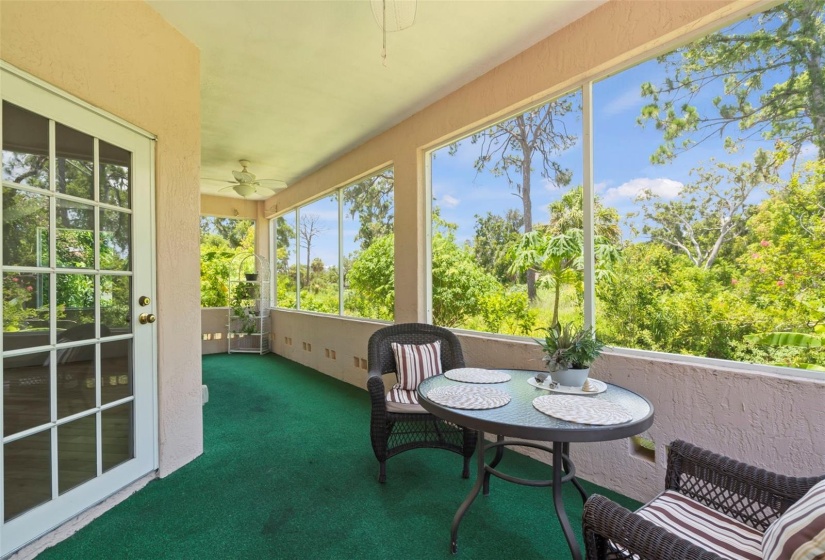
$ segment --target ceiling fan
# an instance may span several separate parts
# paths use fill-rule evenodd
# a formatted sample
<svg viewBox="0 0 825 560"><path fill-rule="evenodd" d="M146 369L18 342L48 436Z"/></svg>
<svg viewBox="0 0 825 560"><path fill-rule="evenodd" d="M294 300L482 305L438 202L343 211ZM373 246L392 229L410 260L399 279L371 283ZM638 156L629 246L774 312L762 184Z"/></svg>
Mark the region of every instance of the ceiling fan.
<svg viewBox="0 0 825 560"><path fill-rule="evenodd" d="M257 179L256 175L248 171L249 161L243 159L238 161L242 168L241 172L233 169L232 173L235 179L234 181L223 180L219 179L207 179L220 182L231 183L230 185L219 189L219 192L226 190L231 189L241 196L244 197L254 194L261 188L269 189L273 191L278 191L287 187L287 185L284 181L273 179Z"/></svg>

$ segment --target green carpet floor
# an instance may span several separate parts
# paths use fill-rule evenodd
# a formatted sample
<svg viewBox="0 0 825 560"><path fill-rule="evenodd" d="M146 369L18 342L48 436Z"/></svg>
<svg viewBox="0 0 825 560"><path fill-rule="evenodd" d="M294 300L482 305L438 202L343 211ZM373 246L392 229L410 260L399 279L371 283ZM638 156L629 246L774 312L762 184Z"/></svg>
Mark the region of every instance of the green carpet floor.
<svg viewBox="0 0 825 560"><path fill-rule="evenodd" d="M161 481L157 480L62 543L42 553L41 559L279 558L286 559L449 559L450 520L474 482L474 472L468 481L460 477L461 457L441 450L413 450L389 460L387 484L377 483L378 468L368 438L369 406L366 392L278 356L214 355L203 359L203 378L210 391L210 402L204 407L205 454ZM550 489L515 485L493 478L489 497L480 496L465 517L460 530L458 559L570 558L551 504ZM548 466L509 451L500 466L504 471L519 476L549 478ZM581 502L573 487L565 484L565 500L573 526L580 534ZM639 506L633 501L585 482L587 491L603 493L631 508Z"/></svg>

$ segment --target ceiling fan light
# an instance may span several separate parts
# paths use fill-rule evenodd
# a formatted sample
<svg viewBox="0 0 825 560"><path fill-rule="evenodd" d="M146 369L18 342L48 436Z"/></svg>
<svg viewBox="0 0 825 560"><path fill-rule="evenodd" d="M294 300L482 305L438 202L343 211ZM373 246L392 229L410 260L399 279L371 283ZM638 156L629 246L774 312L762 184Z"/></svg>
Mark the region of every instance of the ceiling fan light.
<svg viewBox="0 0 825 560"><path fill-rule="evenodd" d="M256 187L250 184L242 183L233 187L236 193L244 197L246 197L256 192Z"/></svg>

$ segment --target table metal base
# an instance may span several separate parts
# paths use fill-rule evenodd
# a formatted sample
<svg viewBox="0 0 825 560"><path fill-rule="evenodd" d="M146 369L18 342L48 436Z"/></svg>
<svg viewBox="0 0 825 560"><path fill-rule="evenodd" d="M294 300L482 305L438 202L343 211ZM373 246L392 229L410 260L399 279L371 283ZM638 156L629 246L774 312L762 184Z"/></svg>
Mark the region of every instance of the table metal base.
<svg viewBox="0 0 825 560"><path fill-rule="evenodd" d="M459 507L454 517L451 528L451 552L456 554L458 530L463 517L480 492L487 496L489 492L490 475L514 483L528 486L553 488L553 502L558 519L574 560L582 560L581 550L574 535L565 510L562 495L562 484L571 481L578 491L584 504L588 496L575 476L575 467L569 457L569 442L553 442L552 448L531 441L517 440L507 440L502 436L497 436L497 442L487 444L483 432L479 431L476 447L477 461L477 476L475 484L468 495ZM520 446L533 448L549 452L553 457L553 472L551 480L535 480L519 478L500 472L496 468L502 458L505 446ZM484 454L494 447L496 451L493 460L487 465Z"/></svg>

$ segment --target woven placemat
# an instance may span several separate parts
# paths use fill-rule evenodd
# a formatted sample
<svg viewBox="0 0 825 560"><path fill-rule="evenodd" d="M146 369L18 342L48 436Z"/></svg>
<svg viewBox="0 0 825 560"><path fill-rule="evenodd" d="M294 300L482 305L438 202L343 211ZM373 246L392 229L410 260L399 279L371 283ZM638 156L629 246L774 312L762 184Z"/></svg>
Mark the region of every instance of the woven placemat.
<svg viewBox="0 0 825 560"><path fill-rule="evenodd" d="M479 383L483 384L496 383L503 383L511 380L511 375L500 371L477 368L458 368L446 371L443 375L450 380L467 383Z"/></svg>
<svg viewBox="0 0 825 560"><path fill-rule="evenodd" d="M435 388L427 392L427 398L434 402L451 408L479 410L497 408L505 405L511 401L510 395L503 391L489 387L466 385L455 385Z"/></svg>
<svg viewBox="0 0 825 560"><path fill-rule="evenodd" d="M565 395L545 395L535 398L532 402L534 407L541 412L550 416L571 422L594 425L611 425L624 423L632 420L632 415L622 407L609 401L588 397Z"/></svg>

